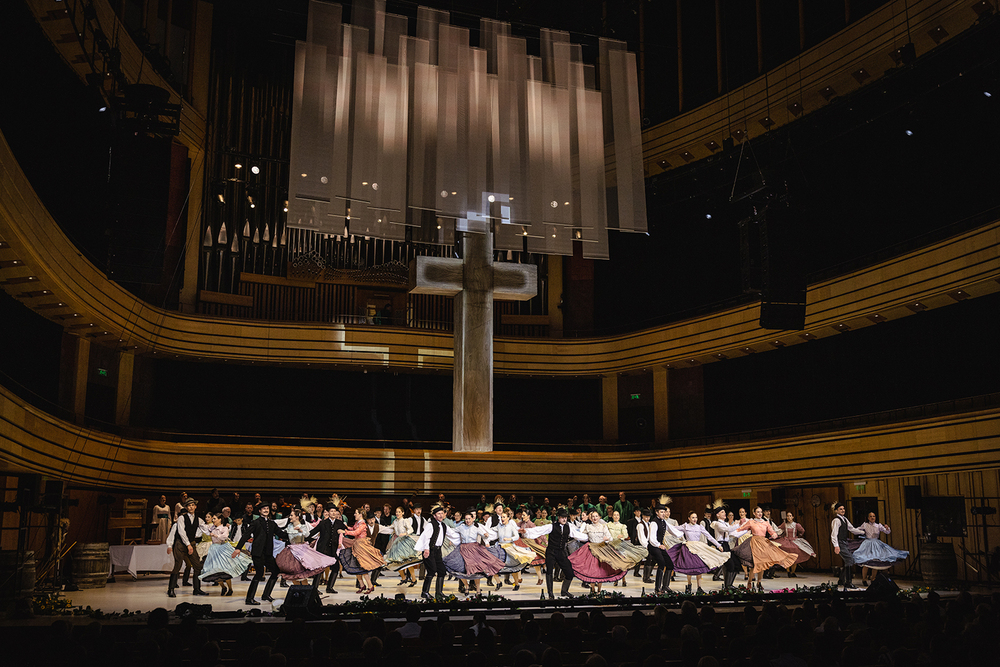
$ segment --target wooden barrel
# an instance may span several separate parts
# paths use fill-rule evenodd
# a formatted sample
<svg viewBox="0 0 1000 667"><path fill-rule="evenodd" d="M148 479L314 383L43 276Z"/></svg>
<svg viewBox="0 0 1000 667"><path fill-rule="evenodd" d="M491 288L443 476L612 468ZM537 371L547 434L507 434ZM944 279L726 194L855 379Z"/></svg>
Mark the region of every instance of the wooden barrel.
<svg viewBox="0 0 1000 667"><path fill-rule="evenodd" d="M24 552L24 559L19 568L17 550L2 550L0 554L0 610L7 612L14 608L16 600L29 597L33 594L36 581L36 565L33 551Z"/></svg>
<svg viewBox="0 0 1000 667"><path fill-rule="evenodd" d="M110 555L108 543L82 543L75 546L73 550L72 582L81 589L104 588L109 577L110 569Z"/></svg>
<svg viewBox="0 0 1000 667"><path fill-rule="evenodd" d="M949 542L922 543L920 550L920 564L924 582L929 587L948 586L953 584L957 578L957 561L953 544Z"/></svg>

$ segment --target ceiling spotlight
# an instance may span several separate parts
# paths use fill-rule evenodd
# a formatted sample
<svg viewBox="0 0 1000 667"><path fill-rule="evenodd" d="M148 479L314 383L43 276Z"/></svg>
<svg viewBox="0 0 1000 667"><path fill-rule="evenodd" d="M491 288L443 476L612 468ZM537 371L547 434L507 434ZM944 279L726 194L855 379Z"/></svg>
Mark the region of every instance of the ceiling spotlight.
<svg viewBox="0 0 1000 667"><path fill-rule="evenodd" d="M242 164L241 163L237 163L233 166L238 170L242 168Z"/></svg>
<svg viewBox="0 0 1000 667"><path fill-rule="evenodd" d="M706 216L705 216L707 220L711 220L712 219L712 215L710 214L706 214Z"/></svg>
<svg viewBox="0 0 1000 667"><path fill-rule="evenodd" d="M984 96L988 98L992 98L992 94L988 91L984 91Z"/></svg>
<svg viewBox="0 0 1000 667"><path fill-rule="evenodd" d="M302 173L301 176L302 177L304 178L308 176L307 175L306 173Z"/></svg>
<svg viewBox="0 0 1000 667"><path fill-rule="evenodd" d="M225 199L223 194L218 192L217 197L219 201L219 202L224 204L225 203Z"/></svg>
<svg viewBox="0 0 1000 667"><path fill-rule="evenodd" d="M288 211L288 200L285 200L284 204L283 211L287 213Z"/></svg>
<svg viewBox="0 0 1000 667"><path fill-rule="evenodd" d="M255 207L255 204L251 202L250 207L252 209L256 208Z"/></svg>
<svg viewBox="0 0 1000 667"><path fill-rule="evenodd" d="M489 195L487 199L491 203L495 202L495 196L491 194L492 195Z"/></svg>
<svg viewBox="0 0 1000 667"><path fill-rule="evenodd" d="M253 165L251 168L251 172L255 175L259 174L260 173L260 169L257 165Z"/></svg>
<svg viewBox="0 0 1000 667"><path fill-rule="evenodd" d="M905 134L908 136L912 136L913 134L912 130L907 129L906 131L905 129Z"/></svg>

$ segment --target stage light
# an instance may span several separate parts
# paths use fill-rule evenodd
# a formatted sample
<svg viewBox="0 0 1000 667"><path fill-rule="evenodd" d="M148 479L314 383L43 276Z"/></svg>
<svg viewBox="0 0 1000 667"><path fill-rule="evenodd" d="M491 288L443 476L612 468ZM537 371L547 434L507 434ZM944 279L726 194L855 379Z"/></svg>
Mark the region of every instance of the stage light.
<svg viewBox="0 0 1000 667"><path fill-rule="evenodd" d="M490 203L496 202L495 201L495 196L493 195L489 195L487 198Z"/></svg>
<svg viewBox="0 0 1000 667"><path fill-rule="evenodd" d="M288 200L285 200L283 210L286 214L288 211Z"/></svg>
<svg viewBox="0 0 1000 667"><path fill-rule="evenodd" d="M710 220L712 219L712 215L710 214L706 214L705 218L708 220Z"/></svg>
<svg viewBox="0 0 1000 667"><path fill-rule="evenodd" d="M254 165L251 168L251 172L255 175L259 174L260 170L258 166Z"/></svg>
<svg viewBox="0 0 1000 667"><path fill-rule="evenodd" d="M905 134L908 136L912 136L913 134L912 130L907 129L906 131L905 129Z"/></svg>
<svg viewBox="0 0 1000 667"><path fill-rule="evenodd" d="M988 91L984 91L984 96L988 98L992 98L992 94Z"/></svg>
<svg viewBox="0 0 1000 667"><path fill-rule="evenodd" d="M219 201L219 202L224 204L225 202L224 194L218 192L217 197Z"/></svg>
<svg viewBox="0 0 1000 667"><path fill-rule="evenodd" d="M234 166L237 170L242 169L242 164L237 162Z"/></svg>

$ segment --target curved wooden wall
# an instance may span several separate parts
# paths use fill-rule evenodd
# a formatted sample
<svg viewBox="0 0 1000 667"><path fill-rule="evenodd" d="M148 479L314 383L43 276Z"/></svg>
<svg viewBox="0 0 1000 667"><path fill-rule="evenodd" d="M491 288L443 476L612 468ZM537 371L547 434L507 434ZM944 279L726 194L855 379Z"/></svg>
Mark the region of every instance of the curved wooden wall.
<svg viewBox="0 0 1000 667"><path fill-rule="evenodd" d="M1000 408L877 427L806 436L670 451L588 453L524 452L461 453L367 448L179 443L123 438L82 428L37 410L0 386L0 460L6 470L36 472L77 485L140 490L179 488L200 492L237 478L241 487L275 493L303 487L318 492L405 494L414 493L476 493L504 489L506 493L554 495L582 488L628 488L643 496L664 490L691 493L733 488L813 485L862 478L882 478L1000 468Z"/></svg>
<svg viewBox="0 0 1000 667"><path fill-rule="evenodd" d="M653 176L710 156L719 151L725 139L731 138L738 144L798 119L863 86L871 84L899 65L892 56L895 50L912 40L918 57L973 25L979 19L971 4L952 0L911 0L906 3L887 3L829 38L754 80L697 108L643 131L643 153L647 176ZM609 168L609 183L615 179Z"/></svg>
<svg viewBox="0 0 1000 667"><path fill-rule="evenodd" d="M151 307L111 281L78 252L46 210L19 167L5 140L0 136L0 284L17 299L76 334L148 354L169 354L206 360L360 366L447 371L451 368L452 336L446 332L349 325L318 325L237 320L187 315ZM654 366L698 364L799 343L896 318L1000 290L1000 220L872 267L810 286L805 332L772 332L758 327L758 305L751 304L632 334L589 339L496 339L495 371L502 374L594 375L641 371Z"/></svg>

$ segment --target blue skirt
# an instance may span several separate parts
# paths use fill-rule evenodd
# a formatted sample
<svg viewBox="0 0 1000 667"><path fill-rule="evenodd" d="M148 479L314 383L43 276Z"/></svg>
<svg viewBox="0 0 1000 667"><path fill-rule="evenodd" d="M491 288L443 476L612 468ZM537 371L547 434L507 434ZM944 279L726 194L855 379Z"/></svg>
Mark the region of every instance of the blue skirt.
<svg viewBox="0 0 1000 667"><path fill-rule="evenodd" d="M887 569L897 562L908 558L909 552L894 549L879 539L864 539L861 544L854 552L855 563L873 569Z"/></svg>
<svg viewBox="0 0 1000 667"><path fill-rule="evenodd" d="M202 581L211 582L222 581L240 577L252 563L252 559L249 553L243 551L237 558L231 558L236 546L232 543L224 543L220 544L212 544L206 557L200 577Z"/></svg>

